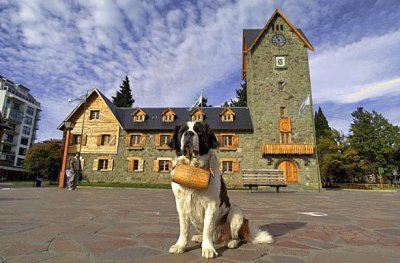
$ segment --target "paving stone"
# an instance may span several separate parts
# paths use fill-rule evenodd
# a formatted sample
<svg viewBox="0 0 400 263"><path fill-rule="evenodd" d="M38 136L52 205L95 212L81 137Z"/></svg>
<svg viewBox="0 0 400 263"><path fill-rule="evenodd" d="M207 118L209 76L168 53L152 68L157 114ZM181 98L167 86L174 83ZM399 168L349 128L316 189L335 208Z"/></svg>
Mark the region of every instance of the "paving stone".
<svg viewBox="0 0 400 263"><path fill-rule="evenodd" d="M157 255L162 254L162 252L161 251L145 247L135 247L131 248L124 248L102 254L98 256L96 256L97 259L101 259L110 260L114 262L118 262L130 260L135 259L140 259Z"/></svg>
<svg viewBox="0 0 400 263"><path fill-rule="evenodd" d="M177 239L179 232L178 216L171 190L127 189L101 189L87 188L74 192L53 188L39 189L19 188L12 191L1 191L2 205L0 216L0 254L10 262L98 262L102 263L121 262L183 262L193 263L210 261L202 258L200 245L189 241L186 252L181 255L175 255L168 252L169 248ZM228 263L241 261L254 263L289 262L397 262L400 257L400 245L398 217L400 192L387 194L373 193L374 202L387 204L378 209L370 205L371 193L334 191L314 193L283 192L279 194L272 192L249 193L242 191L229 191L230 200L240 206L252 224L272 233L276 241L272 244L243 244L239 248L231 250L221 245L215 246L220 256L212 262ZM317 211L327 213L328 217L315 217L298 214L307 211Z"/></svg>
<svg viewBox="0 0 400 263"><path fill-rule="evenodd" d="M307 262L302 259L296 258L297 257L280 256L271 256L271 261L275 263L305 263Z"/></svg>
<svg viewBox="0 0 400 263"><path fill-rule="evenodd" d="M103 253L108 251L112 251L118 249L122 247L128 247L133 246L137 244L137 241L124 239L110 239L112 240L107 240L97 241L86 244L86 246L87 250L93 253Z"/></svg>

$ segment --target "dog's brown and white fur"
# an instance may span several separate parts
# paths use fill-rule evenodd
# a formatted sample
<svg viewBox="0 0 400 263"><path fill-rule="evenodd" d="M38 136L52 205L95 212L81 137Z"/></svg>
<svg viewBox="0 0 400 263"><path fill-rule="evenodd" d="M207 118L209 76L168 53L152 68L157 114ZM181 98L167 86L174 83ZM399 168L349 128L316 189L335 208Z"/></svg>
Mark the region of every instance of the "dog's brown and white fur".
<svg viewBox="0 0 400 263"><path fill-rule="evenodd" d="M172 140L170 144L171 148L176 151L177 157L173 163L173 167L177 164L189 164L206 169L210 169L212 174L208 188L205 190L196 190L183 187L173 182L172 187L175 197L177 209L179 215L180 231L179 237L176 243L170 247L169 253L183 253L187 244L189 236L189 227L191 222L199 233L192 236L192 241L202 243L202 256L206 258L213 258L219 256L214 247L214 243L225 242L229 248L236 248L242 241L256 243L269 243L273 242L272 236L268 232L259 230L257 227L252 228L239 207L229 201L227 194L227 190L219 170L219 165L217 155L215 150L218 146L217 139L207 124L199 122L189 122L181 126L177 126ZM174 172L172 169L172 177Z"/></svg>

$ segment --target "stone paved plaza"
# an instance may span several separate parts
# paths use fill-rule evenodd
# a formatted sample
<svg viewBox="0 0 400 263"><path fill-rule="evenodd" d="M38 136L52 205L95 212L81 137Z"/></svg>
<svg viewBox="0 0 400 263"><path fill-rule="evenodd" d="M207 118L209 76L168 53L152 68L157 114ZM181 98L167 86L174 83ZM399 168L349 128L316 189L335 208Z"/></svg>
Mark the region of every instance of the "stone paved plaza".
<svg viewBox="0 0 400 263"><path fill-rule="evenodd" d="M308 262L361 262L365 263L392 262L400 262L400 192L358 192L336 191L306 193L262 191L254 193L243 191L230 191L230 200L241 206L252 223L271 232L276 239L275 243L268 245L243 244L237 249L230 250L222 246L216 246L220 257L210 260L202 259L200 244L188 243L187 253L179 255L168 254L168 248L175 242L178 235L178 218L171 190L135 189L107 189L81 188L76 191L53 188L7 188L3 187L0 191L0 262L137 262L155 262L160 263L171 262L254 262L258 263L277 262L289 262L293 263Z"/></svg>

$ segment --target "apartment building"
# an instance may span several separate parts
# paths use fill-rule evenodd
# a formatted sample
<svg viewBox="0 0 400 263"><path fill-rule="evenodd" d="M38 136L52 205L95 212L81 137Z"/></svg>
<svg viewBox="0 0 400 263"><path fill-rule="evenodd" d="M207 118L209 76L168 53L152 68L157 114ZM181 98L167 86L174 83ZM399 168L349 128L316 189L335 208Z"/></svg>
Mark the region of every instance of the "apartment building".
<svg viewBox="0 0 400 263"><path fill-rule="evenodd" d="M36 138L37 131L39 127L38 123L40 119L40 103L30 94L30 90L22 85L13 82L5 77L0 75L0 109L3 119L9 128L5 130L0 145L0 171L17 171L24 172L23 164L27 150L33 145Z"/></svg>

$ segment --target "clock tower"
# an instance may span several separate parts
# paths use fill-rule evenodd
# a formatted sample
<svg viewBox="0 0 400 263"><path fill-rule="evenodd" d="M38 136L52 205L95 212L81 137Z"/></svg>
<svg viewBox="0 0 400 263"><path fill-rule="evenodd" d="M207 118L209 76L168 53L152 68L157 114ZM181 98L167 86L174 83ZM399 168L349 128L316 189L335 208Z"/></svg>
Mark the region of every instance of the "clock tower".
<svg viewBox="0 0 400 263"><path fill-rule="evenodd" d="M251 148L247 163L249 169L278 169L284 171L285 179L289 186L301 190L317 190L320 186L318 165L315 147L315 132L313 118L312 100L308 56L308 50L313 51L314 49L301 30L295 27L280 10L276 10L263 29L244 29L243 34L243 53L242 78L247 82L247 98L254 129L253 138Z"/></svg>

